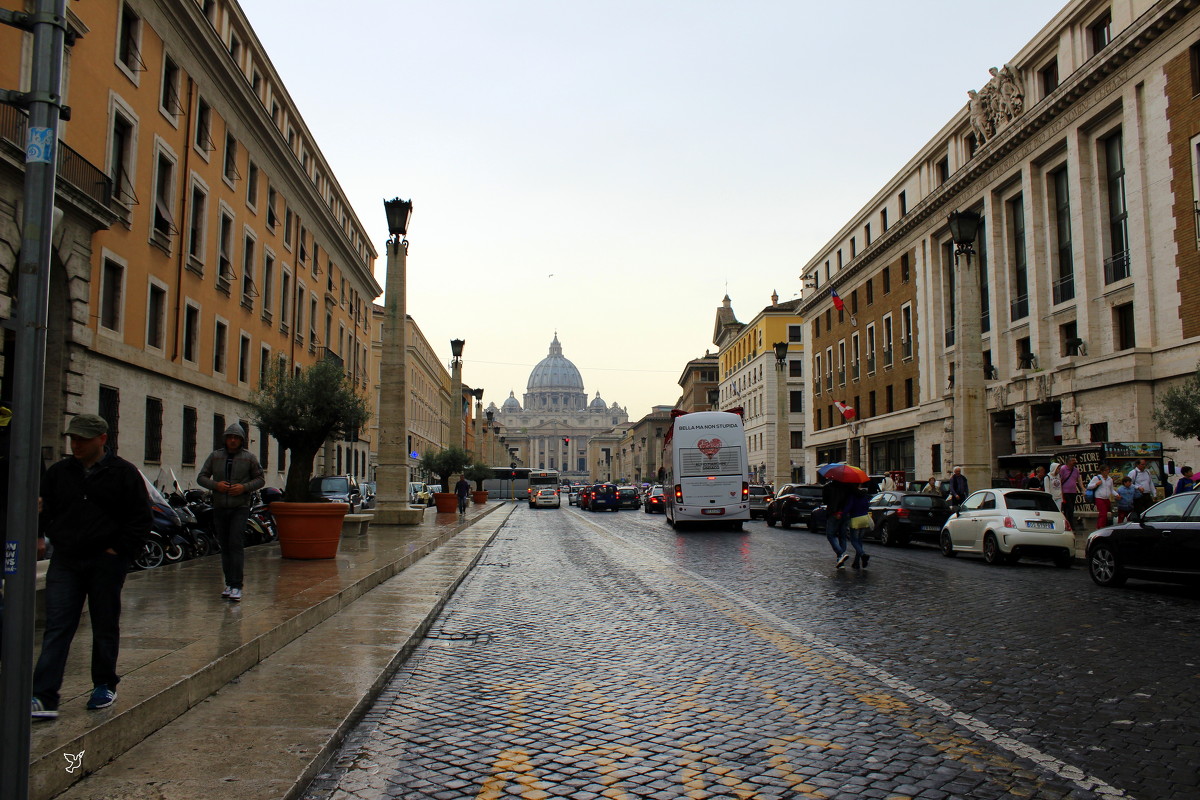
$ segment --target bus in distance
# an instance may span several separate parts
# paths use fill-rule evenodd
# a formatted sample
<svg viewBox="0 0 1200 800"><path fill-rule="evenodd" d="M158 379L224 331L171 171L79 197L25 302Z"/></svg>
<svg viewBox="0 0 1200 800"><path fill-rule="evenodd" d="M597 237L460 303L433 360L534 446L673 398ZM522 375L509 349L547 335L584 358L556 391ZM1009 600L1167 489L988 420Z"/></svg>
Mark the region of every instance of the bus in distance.
<svg viewBox="0 0 1200 800"><path fill-rule="evenodd" d="M750 520L749 501L749 472L742 408L728 411L672 412L672 425L664 443L664 494L666 498L665 514L669 525L676 526L685 523L711 523L741 531L744 521Z"/></svg>

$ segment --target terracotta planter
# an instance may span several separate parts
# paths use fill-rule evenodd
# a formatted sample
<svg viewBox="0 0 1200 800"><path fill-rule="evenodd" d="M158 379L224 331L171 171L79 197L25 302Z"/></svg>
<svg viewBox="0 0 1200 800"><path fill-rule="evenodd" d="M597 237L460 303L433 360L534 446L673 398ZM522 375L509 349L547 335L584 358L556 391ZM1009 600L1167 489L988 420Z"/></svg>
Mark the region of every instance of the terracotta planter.
<svg viewBox="0 0 1200 800"><path fill-rule="evenodd" d="M457 513L458 507L457 495L454 493L435 493L434 496L437 513Z"/></svg>
<svg viewBox="0 0 1200 800"><path fill-rule="evenodd" d="M276 521L282 557L293 559L331 559L336 557L344 518L350 507L344 503L293 503L277 502L271 504L270 509Z"/></svg>
<svg viewBox="0 0 1200 800"><path fill-rule="evenodd" d="M474 504L483 504L487 502L488 497L488 493L485 489L484 491L472 491L472 498Z"/></svg>

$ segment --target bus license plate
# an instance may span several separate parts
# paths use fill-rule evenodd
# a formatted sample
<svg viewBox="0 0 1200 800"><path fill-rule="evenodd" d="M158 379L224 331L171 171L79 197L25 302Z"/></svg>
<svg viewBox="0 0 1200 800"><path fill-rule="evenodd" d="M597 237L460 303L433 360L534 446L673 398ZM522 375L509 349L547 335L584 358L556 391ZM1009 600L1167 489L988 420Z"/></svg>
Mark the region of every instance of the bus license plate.
<svg viewBox="0 0 1200 800"><path fill-rule="evenodd" d="M722 515L725 513L723 508L715 508L713 509L702 509L701 512L704 515Z"/></svg>

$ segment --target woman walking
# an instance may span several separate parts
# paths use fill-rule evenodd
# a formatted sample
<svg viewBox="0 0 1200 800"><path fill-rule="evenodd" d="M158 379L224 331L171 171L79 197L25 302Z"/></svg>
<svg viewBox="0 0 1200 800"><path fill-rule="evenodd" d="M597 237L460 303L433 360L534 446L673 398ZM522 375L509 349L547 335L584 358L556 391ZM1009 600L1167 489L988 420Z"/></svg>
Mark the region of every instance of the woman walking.
<svg viewBox="0 0 1200 800"><path fill-rule="evenodd" d="M844 516L850 519L847 531L847 537L856 554L851 565L853 569L866 569L870 558L865 552L863 546L863 534L872 527L872 519L869 512L870 494L866 488L860 487L850 493L845 508Z"/></svg>

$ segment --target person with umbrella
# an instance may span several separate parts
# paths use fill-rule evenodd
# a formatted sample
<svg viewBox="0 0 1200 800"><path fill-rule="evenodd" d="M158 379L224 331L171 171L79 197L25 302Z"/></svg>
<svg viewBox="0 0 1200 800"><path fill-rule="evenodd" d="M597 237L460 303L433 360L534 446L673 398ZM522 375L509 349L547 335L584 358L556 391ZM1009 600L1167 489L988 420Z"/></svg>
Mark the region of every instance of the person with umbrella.
<svg viewBox="0 0 1200 800"><path fill-rule="evenodd" d="M826 536L835 554L837 568L843 569L851 557L846 547L846 541L849 531L849 515L846 510L855 490L856 485L866 482L868 476L861 469L841 463L818 466L818 476L824 480L822 498L826 508Z"/></svg>

